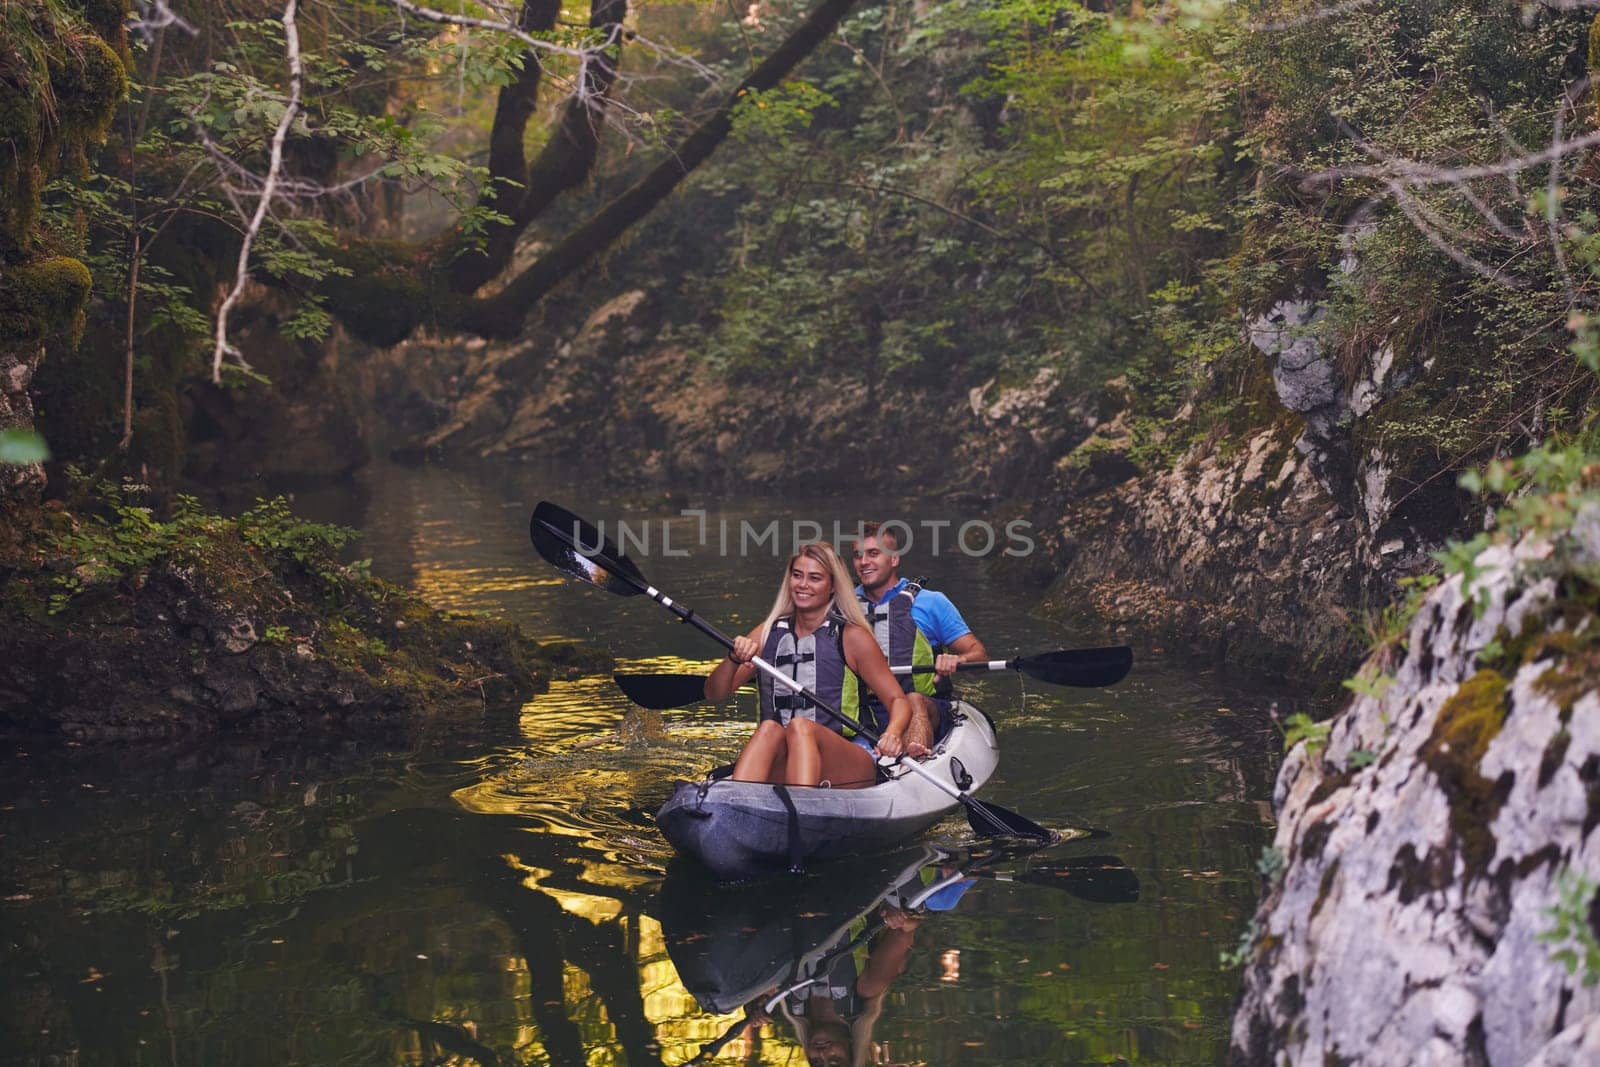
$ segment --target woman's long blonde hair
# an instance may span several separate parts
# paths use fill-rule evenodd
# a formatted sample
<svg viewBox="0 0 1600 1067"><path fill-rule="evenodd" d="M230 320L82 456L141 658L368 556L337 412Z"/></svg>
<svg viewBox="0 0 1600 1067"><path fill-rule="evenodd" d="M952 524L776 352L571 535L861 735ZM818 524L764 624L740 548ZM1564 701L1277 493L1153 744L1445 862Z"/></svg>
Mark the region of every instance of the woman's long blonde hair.
<svg viewBox="0 0 1600 1067"><path fill-rule="evenodd" d="M789 572L800 558L806 557L822 565L832 578L833 584L832 608L845 618L848 623L870 629L865 616L853 592L854 582L842 559L832 546L826 542L812 542L800 546L785 565L776 598L760 629L759 643L764 644L774 622L783 617L794 614L794 604L789 587Z"/></svg>

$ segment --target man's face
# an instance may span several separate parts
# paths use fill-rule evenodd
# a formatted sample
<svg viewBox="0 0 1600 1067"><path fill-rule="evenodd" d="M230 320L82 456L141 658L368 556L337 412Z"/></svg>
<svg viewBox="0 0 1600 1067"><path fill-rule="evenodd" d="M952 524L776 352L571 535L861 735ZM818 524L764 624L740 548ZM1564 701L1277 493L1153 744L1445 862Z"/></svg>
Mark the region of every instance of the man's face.
<svg viewBox="0 0 1600 1067"><path fill-rule="evenodd" d="M878 586L891 579L898 567L899 557L890 549L882 545L877 536L868 536L858 541L853 557L853 562L856 575L863 587L870 588Z"/></svg>

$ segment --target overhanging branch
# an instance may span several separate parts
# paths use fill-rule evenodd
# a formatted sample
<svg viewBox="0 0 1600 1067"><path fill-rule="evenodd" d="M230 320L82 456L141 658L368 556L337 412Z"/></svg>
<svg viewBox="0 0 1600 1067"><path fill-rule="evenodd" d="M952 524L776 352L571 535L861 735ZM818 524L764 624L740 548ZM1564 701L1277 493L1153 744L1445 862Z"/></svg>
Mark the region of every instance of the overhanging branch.
<svg viewBox="0 0 1600 1067"><path fill-rule="evenodd" d="M772 90L835 30L856 0L822 0L769 57L739 83L712 115L689 135L666 159L554 246L492 298L467 302L458 309L453 325L489 337L511 337L519 331L528 312L559 283L609 248L623 233L662 202L693 170L710 157L732 130L732 112L743 92Z"/></svg>

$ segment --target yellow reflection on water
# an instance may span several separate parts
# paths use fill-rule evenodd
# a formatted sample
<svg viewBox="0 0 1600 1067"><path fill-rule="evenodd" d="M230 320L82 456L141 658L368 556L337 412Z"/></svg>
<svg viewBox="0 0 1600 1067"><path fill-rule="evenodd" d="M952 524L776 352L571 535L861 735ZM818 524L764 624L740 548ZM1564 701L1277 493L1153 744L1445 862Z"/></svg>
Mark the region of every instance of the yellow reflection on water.
<svg viewBox="0 0 1600 1067"><path fill-rule="evenodd" d="M742 1010L716 1016L703 1011L682 983L667 954L665 938L658 921L643 914L637 919L638 968L645 1016L654 1029L662 1062L670 1067L695 1061L701 1048L717 1040L744 1017ZM730 1041L712 1062L793 1066L799 1053L789 1027L780 1017L756 1036L747 1031Z"/></svg>
<svg viewBox="0 0 1600 1067"><path fill-rule="evenodd" d="M564 910L597 924L616 920L622 913L622 903L615 898L586 894L545 883L554 873L551 869L524 864L514 854L505 854L503 858L509 867L524 874L521 884L529 890L542 893L556 900Z"/></svg>
<svg viewBox="0 0 1600 1067"><path fill-rule="evenodd" d="M475 612L482 611L486 604L492 604L498 596L562 584L564 579L557 577L534 577L526 572L507 567L481 567L459 566L418 560L414 587L436 609Z"/></svg>

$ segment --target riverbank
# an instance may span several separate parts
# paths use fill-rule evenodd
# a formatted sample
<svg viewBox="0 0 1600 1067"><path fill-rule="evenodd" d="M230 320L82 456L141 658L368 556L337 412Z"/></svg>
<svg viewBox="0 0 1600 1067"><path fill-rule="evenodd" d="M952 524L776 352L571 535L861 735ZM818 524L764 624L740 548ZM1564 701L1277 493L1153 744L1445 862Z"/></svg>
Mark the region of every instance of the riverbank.
<svg viewBox="0 0 1600 1067"><path fill-rule="evenodd" d="M95 741L167 739L219 732L374 734L400 730L417 717L445 715L525 698L558 677L609 667L610 658L569 642L539 645L510 623L437 612L414 592L372 576L366 565L341 562L341 552L355 531L299 520L282 499L265 501L233 518L203 512L192 499L182 498L165 520L144 505L141 488L101 485L80 487L72 500L15 512L0 548L0 735Z"/></svg>
<svg viewBox="0 0 1600 1067"><path fill-rule="evenodd" d="M1428 553L1453 532L1460 506L1402 510L1373 494L1373 474L1399 465L1379 450L1351 468L1330 462L1362 425L1314 425L1298 410L1292 383L1239 448L1203 425L1192 410L1156 427L1137 411L1133 387L1120 378L1086 391L1057 369L1045 366L1011 381L951 376L895 386L879 401L851 383L805 378L766 382L756 392L786 397L781 406L742 403L740 386L686 352L652 343L662 317L643 291L622 292L560 338L535 334L514 344L467 344L458 339L412 341L380 356L364 370L367 394L391 411L432 412L435 424L389 443L406 462L540 460L591 467L620 452L637 458L626 466L603 465L609 477L642 493L670 485L679 493L805 491L829 482L959 512L965 520L1027 519L1039 546L1028 559L995 561L1030 586L1051 586L1041 611L1086 630L1119 634L1145 647L1305 680L1324 693L1346 676L1366 651L1365 620L1392 602L1400 579L1432 567ZM525 387L533 366L540 366L541 390Z"/></svg>

